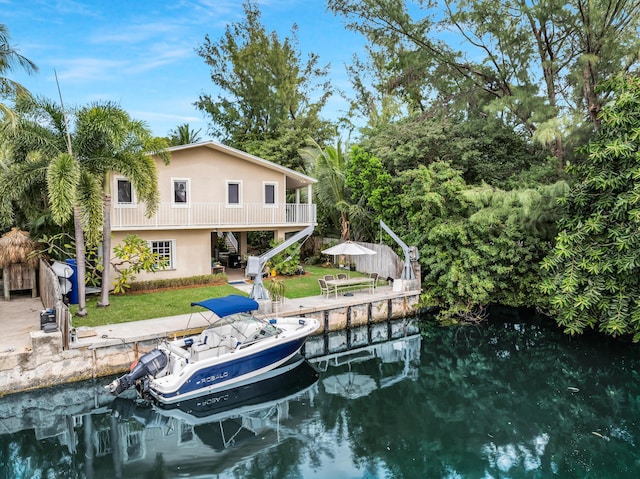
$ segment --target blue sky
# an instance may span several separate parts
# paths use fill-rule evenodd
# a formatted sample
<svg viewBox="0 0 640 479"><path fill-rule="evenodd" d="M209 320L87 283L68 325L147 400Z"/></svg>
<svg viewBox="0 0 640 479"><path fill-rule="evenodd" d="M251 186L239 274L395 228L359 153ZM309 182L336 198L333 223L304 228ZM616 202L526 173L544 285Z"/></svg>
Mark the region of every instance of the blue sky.
<svg viewBox="0 0 640 479"><path fill-rule="evenodd" d="M55 100L59 99L54 73L58 76L65 106L82 106L94 101L109 100L117 102L134 118L145 121L155 135L164 136L179 124L188 123L194 129L202 128L201 137L207 139L207 119L192 105L202 93L215 94L208 68L194 50L203 43L206 33L214 42L221 37L227 24L243 20L241 0L188 0L158 1L114 0L90 1L56 0L0 0L0 21L9 28L12 46L39 66L39 73L30 76L16 70L10 76L36 94ZM312 52L320 56L320 65L330 64L330 77L334 88L350 91L345 65L350 64L353 53L362 53L364 41L360 36L345 29L341 20L326 11L325 2L321 0L263 0L259 2L263 23L268 31L276 30L282 38L289 36L294 22L298 25L299 50L304 60ZM336 94L325 110L324 117L334 121L347 107L346 102Z"/></svg>

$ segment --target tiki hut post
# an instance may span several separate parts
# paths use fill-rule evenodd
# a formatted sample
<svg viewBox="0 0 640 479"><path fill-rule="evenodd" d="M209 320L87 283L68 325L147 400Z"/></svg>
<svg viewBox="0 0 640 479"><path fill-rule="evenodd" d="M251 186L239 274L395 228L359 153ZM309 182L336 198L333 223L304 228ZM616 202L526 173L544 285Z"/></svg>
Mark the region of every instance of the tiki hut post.
<svg viewBox="0 0 640 479"><path fill-rule="evenodd" d="M33 298L37 298L36 270L38 263L38 256L31 254L37 250L37 243L30 238L28 232L13 227L11 231L3 235L0 239L0 268L3 272L3 290L5 300L10 300L10 291L31 289Z"/></svg>

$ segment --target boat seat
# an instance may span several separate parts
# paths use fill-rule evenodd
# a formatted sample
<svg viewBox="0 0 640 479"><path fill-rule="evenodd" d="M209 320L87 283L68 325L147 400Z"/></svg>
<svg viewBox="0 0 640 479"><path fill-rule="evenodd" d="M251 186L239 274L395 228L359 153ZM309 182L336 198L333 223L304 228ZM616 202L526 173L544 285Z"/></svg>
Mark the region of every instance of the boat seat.
<svg viewBox="0 0 640 479"><path fill-rule="evenodd" d="M220 337L216 332L209 331L207 337L203 337L201 342L195 343L191 346L191 356L194 361L197 361L213 357L217 357L228 352L233 352L241 343L233 336Z"/></svg>
<svg viewBox="0 0 640 479"><path fill-rule="evenodd" d="M200 335L199 343L207 347L202 349L217 347L222 342L223 338L219 334L212 330L206 328Z"/></svg>
<svg viewBox="0 0 640 479"><path fill-rule="evenodd" d="M241 345L241 341L240 341L234 336L231 335L223 339L222 345L228 347L230 351L234 351Z"/></svg>

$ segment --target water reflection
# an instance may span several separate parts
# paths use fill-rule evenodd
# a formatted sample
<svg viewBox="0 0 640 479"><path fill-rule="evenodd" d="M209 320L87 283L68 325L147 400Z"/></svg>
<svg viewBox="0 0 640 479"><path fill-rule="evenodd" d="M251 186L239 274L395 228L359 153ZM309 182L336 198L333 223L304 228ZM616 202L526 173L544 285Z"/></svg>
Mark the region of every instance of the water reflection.
<svg viewBox="0 0 640 479"><path fill-rule="evenodd" d="M640 357L637 346L590 338L570 339L543 324L510 316L477 328L449 329L403 321L373 325L309 340L304 351L308 361L254 390L239 388L184 403L170 410L128 399L114 399L104 388L109 379L0 398L0 477L171 478L175 477L328 478L344 477L397 478L636 478L640 473L638 442L640 438Z"/></svg>
<svg viewBox="0 0 640 479"><path fill-rule="evenodd" d="M291 436L299 436L296 425L313 399L313 387L318 379L318 372L302 359L290 367L279 369L277 374L268 379L184 401L173 406L163 406L132 399L116 398L111 405L112 415L117 418L117 437L122 453L121 459L129 477L140 475L152 468L160 454L164 468L179 470L181 474L220 473ZM109 431L112 438L115 431Z"/></svg>

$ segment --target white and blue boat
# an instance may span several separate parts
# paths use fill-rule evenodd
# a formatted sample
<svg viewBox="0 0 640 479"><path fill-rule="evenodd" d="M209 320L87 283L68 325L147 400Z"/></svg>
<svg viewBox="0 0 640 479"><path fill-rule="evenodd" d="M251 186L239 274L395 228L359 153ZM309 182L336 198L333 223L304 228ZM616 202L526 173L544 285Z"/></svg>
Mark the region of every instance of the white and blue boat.
<svg viewBox="0 0 640 479"><path fill-rule="evenodd" d="M317 319L301 317L284 317L265 320L249 314L260 306L255 300L238 295L232 295L221 298L215 298L191 304L210 311L209 326L198 335L163 342L156 348L141 357L131 368L131 372L113 381L109 386L111 392L117 395L134 386L142 398L150 395L161 404L171 404L245 383L258 380L296 356L309 335L313 334L321 325Z"/></svg>

